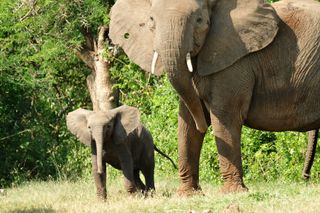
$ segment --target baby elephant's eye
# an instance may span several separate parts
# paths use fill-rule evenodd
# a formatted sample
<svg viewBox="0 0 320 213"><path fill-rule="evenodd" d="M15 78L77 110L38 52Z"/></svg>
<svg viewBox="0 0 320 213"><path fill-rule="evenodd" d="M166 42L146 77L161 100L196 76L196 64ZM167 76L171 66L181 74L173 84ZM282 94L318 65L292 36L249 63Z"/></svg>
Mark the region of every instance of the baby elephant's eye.
<svg viewBox="0 0 320 213"><path fill-rule="evenodd" d="M154 21L154 19L151 15L150 17L150 20L153 21Z"/></svg>
<svg viewBox="0 0 320 213"><path fill-rule="evenodd" d="M201 22L202 24L203 19L200 17L198 17L196 21L196 22L200 24Z"/></svg>

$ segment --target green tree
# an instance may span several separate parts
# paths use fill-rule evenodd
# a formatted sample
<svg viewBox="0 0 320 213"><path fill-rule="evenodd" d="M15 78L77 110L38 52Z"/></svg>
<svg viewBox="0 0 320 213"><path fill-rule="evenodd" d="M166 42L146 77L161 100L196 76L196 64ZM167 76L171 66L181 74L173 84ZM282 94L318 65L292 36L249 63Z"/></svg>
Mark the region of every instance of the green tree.
<svg viewBox="0 0 320 213"><path fill-rule="evenodd" d="M0 4L0 80L1 101L0 114L1 118L0 139L0 185L4 185L9 183L32 178L54 178L60 175L69 175L76 171L82 173L81 167L84 162L88 163L80 153L88 152L72 140L65 127L65 114L73 108L80 106L90 106L89 96L85 84L85 79L89 71L79 60L74 53L80 46L85 38L80 31L81 26L96 28L104 21L107 7L107 3L96 1L44 1L17 1L2 0Z"/></svg>

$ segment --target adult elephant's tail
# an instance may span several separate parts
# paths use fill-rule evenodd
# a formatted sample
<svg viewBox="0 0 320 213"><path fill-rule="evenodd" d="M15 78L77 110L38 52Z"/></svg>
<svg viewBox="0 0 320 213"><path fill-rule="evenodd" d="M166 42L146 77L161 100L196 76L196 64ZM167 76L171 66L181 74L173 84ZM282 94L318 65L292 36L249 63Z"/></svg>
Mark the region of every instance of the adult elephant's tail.
<svg viewBox="0 0 320 213"><path fill-rule="evenodd" d="M305 161L303 171L303 178L307 180L310 178L310 173L312 165L314 160L316 149L318 135L319 133L319 129L317 129L308 132L308 144Z"/></svg>

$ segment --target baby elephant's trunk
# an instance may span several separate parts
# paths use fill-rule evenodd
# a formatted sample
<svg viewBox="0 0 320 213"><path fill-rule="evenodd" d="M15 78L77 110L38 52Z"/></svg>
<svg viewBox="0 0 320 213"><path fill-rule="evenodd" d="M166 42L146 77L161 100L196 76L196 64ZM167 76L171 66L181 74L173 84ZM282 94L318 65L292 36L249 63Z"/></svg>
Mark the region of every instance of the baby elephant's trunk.
<svg viewBox="0 0 320 213"><path fill-rule="evenodd" d="M100 138L98 139L96 139L96 147L97 163L97 173L102 174L100 173L104 173L103 166L103 138L98 137Z"/></svg>

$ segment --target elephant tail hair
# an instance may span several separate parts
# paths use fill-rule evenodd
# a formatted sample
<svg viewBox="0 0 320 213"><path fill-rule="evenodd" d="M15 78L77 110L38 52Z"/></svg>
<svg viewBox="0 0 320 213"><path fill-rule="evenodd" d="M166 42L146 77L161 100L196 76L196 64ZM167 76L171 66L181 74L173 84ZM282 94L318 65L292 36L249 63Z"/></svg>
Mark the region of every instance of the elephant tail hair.
<svg viewBox="0 0 320 213"><path fill-rule="evenodd" d="M177 169L177 167L173 160L167 155L160 150L154 145L154 150L156 151L161 155L169 160L172 164L175 169Z"/></svg>

